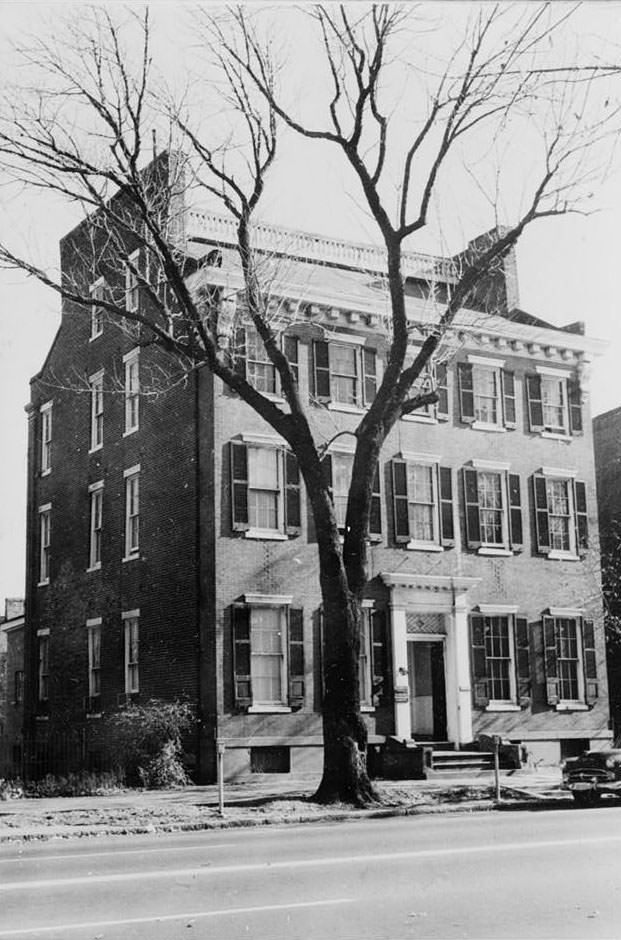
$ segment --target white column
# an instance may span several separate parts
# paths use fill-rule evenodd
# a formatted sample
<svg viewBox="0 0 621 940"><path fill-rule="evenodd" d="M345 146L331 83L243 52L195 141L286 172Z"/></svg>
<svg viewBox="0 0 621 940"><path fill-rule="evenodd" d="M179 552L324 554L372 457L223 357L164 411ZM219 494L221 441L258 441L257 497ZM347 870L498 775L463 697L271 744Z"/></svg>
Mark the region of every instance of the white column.
<svg viewBox="0 0 621 940"><path fill-rule="evenodd" d="M457 726L455 740L457 745L472 741L473 734L472 725L472 695L470 669L470 656L466 596L465 593L456 596L454 611L454 657L457 698Z"/></svg>
<svg viewBox="0 0 621 940"><path fill-rule="evenodd" d="M395 700L394 704L395 726L395 736L401 739L411 739L411 721L408 691L407 631L405 610L392 607L391 612L391 625L393 672L393 677Z"/></svg>

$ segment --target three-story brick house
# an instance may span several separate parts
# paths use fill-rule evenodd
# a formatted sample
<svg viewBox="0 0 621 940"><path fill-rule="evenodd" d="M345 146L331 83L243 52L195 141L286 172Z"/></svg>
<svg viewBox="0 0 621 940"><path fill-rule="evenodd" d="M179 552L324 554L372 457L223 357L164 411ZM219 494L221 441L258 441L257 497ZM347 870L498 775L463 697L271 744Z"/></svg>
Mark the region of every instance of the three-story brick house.
<svg viewBox="0 0 621 940"><path fill-rule="evenodd" d="M321 762L321 606L315 533L296 461L270 427L205 368L179 380L159 351L143 346L96 308L88 315L65 303L61 327L41 372L33 380L30 419L27 616L27 725L39 736L57 720L84 728L95 750L101 716L125 701L185 698L197 704L201 720L195 748L198 778L214 777L216 738L226 742L226 773L319 769ZM384 444L376 481L370 532L370 563L360 667L361 700L374 753L379 756L387 740L444 741L463 749L485 733L527 746L536 759L555 761L586 746L601 747L610 739L601 602L592 587L599 577L593 451L585 376L588 364L601 347L576 324L558 329L519 310L513 254L461 314L432 375L439 392L438 404L399 420ZM356 424L380 382L388 341L383 257L378 249L263 227L260 242L276 266L272 281L273 311L324 453L337 517L344 519ZM222 288L222 321L236 309L242 286L231 223L217 216L187 215L188 255L214 260L188 280ZM458 260L405 253L404 266L413 355L454 280ZM234 335L246 375L263 393L279 399L278 378L249 322ZM66 237L60 252L65 271L80 260L73 246L80 229ZM125 304L141 304L140 292L128 276Z"/></svg>

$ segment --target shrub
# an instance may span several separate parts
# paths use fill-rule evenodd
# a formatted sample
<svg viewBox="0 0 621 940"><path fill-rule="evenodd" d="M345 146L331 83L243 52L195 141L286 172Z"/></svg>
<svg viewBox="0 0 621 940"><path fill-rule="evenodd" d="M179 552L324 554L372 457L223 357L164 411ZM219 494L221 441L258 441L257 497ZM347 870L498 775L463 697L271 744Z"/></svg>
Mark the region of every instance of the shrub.
<svg viewBox="0 0 621 940"><path fill-rule="evenodd" d="M158 755L148 762L146 766L138 768L139 777L143 786L150 789L186 786L190 781L180 758L179 747L174 741L170 740L164 744Z"/></svg>
<svg viewBox="0 0 621 940"><path fill-rule="evenodd" d="M0 800L6 801L12 799L18 799L24 796L23 787L20 780L8 780L0 777Z"/></svg>
<svg viewBox="0 0 621 940"><path fill-rule="evenodd" d="M144 704L130 704L123 707L108 719L108 729L113 738L118 758L125 770L127 781L130 785L139 783L148 788L162 788L186 785L189 781L182 762L182 736L192 728L195 720L192 707L187 703L177 701L169 702L153 699Z"/></svg>
<svg viewBox="0 0 621 940"><path fill-rule="evenodd" d="M48 774L40 780L24 783L18 780L12 781L0 779L0 800L17 799L24 797L31 798L85 796L97 795L114 790L122 789L123 784L122 775L117 771L95 773L83 771L78 773L70 773L66 775L58 775Z"/></svg>

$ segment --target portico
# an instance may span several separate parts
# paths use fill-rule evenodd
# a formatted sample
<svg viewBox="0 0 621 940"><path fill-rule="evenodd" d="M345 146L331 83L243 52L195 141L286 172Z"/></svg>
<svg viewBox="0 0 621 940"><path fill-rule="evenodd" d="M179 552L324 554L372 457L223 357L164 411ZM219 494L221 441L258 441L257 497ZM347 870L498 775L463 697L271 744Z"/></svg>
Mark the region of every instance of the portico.
<svg viewBox="0 0 621 940"><path fill-rule="evenodd" d="M445 738L460 746L473 740L471 683L468 629L468 592L479 582L479 578L383 572L380 576L389 591L389 618L392 649L395 736L403 740Z"/></svg>

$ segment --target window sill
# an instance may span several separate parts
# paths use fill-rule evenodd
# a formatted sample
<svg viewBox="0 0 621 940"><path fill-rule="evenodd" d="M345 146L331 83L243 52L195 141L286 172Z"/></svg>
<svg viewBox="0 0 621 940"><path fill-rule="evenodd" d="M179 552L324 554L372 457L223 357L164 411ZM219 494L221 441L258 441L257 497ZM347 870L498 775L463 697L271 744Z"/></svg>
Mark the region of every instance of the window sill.
<svg viewBox="0 0 621 940"><path fill-rule="evenodd" d="M589 711L590 709L588 705L582 702L566 701L568 702L560 702L555 705L555 710L563 712L576 711Z"/></svg>
<svg viewBox="0 0 621 940"><path fill-rule="evenodd" d="M49 578L38 582L37 587L41 587L49 585L49 584L50 583Z"/></svg>
<svg viewBox="0 0 621 940"><path fill-rule="evenodd" d="M289 537L285 534L276 530L266 530L251 528L244 531L244 538L258 540L268 540L287 541Z"/></svg>
<svg viewBox="0 0 621 940"><path fill-rule="evenodd" d="M290 706L265 704L266 705L253 705L248 707L247 714L291 713Z"/></svg>
<svg viewBox="0 0 621 940"><path fill-rule="evenodd" d="M444 551L443 547L435 543L420 542L420 541L413 540L405 543L405 548L410 551L423 551L440 553Z"/></svg>
<svg viewBox="0 0 621 940"><path fill-rule="evenodd" d="M374 713L376 709L375 710L375 706L371 705L361 705L360 708L360 712L363 713L369 714L370 713Z"/></svg>
<svg viewBox="0 0 621 940"><path fill-rule="evenodd" d="M40 477L44 477L48 476L51 472L51 467L40 471Z"/></svg>
<svg viewBox="0 0 621 940"><path fill-rule="evenodd" d="M541 437L547 439L562 441L566 443L571 443L571 437L567 433L553 432L543 431L539 433Z"/></svg>
<svg viewBox="0 0 621 940"><path fill-rule="evenodd" d="M90 573L101 570L101 562L98 563L86 569L87 573Z"/></svg>
<svg viewBox="0 0 621 940"><path fill-rule="evenodd" d="M103 448L103 443L102 443L90 448L89 449L88 454L90 455L99 451Z"/></svg>
<svg viewBox="0 0 621 940"><path fill-rule="evenodd" d="M475 421L470 425L473 430L481 431L485 431L497 433L506 433L506 428L502 426L487 423L478 421Z"/></svg>
<svg viewBox="0 0 621 940"><path fill-rule="evenodd" d="M433 425L437 424L437 419L432 416L423 414L409 413L411 414L402 415L400 420L406 421Z"/></svg>
<svg viewBox="0 0 621 940"><path fill-rule="evenodd" d="M351 405L346 403L334 402L328 402L327 406L328 410L361 415L365 413L365 409L363 407L356 405Z"/></svg>
<svg viewBox="0 0 621 940"><path fill-rule="evenodd" d="M138 426L131 428L123 432L122 437L125 438L135 433L139 430L139 426Z"/></svg>
<svg viewBox="0 0 621 940"><path fill-rule="evenodd" d="M486 707L486 712L521 712L521 707L513 703L506 702L490 702Z"/></svg>
<svg viewBox="0 0 621 940"><path fill-rule="evenodd" d="M550 551L546 557L552 560L567 561L576 562L580 561L580 557L575 554L570 552L554 551Z"/></svg>
<svg viewBox="0 0 621 940"><path fill-rule="evenodd" d="M477 550L477 554L487 556L510 557L514 554L511 550L504 548L498 548L487 546L482 546Z"/></svg>
<svg viewBox="0 0 621 940"><path fill-rule="evenodd" d="M122 558L122 563L130 562L136 560L140 559L140 555L141 554L137 553Z"/></svg>

